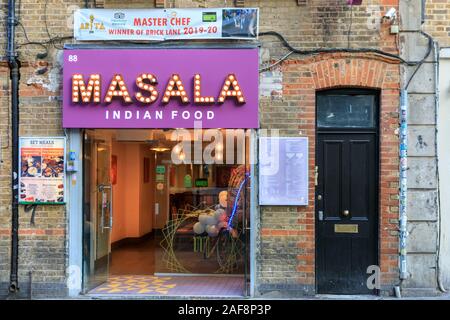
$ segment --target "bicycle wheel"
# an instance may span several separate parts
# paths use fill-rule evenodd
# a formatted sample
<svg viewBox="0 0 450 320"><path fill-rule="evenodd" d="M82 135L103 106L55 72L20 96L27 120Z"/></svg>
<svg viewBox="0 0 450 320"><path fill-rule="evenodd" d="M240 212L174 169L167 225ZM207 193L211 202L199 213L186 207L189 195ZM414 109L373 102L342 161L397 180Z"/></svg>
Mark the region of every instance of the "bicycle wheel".
<svg viewBox="0 0 450 320"><path fill-rule="evenodd" d="M226 229L220 233L216 243L217 261L220 267L220 271L226 273L230 273L234 270L238 268L239 263L242 257L242 243L239 237L237 238L232 237L228 231Z"/></svg>

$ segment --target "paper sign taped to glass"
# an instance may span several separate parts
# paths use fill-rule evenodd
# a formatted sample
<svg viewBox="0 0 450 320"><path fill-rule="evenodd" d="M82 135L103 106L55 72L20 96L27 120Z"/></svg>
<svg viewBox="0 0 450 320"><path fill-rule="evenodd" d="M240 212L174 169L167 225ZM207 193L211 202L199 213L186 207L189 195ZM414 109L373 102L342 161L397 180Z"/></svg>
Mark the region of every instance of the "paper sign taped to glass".
<svg viewBox="0 0 450 320"><path fill-rule="evenodd" d="M259 160L259 205L308 205L308 137L260 137Z"/></svg>

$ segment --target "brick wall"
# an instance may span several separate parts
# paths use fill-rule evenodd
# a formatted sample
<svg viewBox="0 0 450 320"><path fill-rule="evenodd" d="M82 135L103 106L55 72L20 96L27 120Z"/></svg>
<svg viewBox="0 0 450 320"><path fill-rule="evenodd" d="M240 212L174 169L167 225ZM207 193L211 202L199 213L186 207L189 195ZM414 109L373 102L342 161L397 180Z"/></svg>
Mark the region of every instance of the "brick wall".
<svg viewBox="0 0 450 320"><path fill-rule="evenodd" d="M24 211L20 205L19 216L20 229L19 234L19 285L22 296L28 297L30 285L30 272L32 272L32 288L34 295L60 296L65 294L67 247L66 237L67 219L64 206L37 206L35 226L30 225L30 213ZM58 136L65 135L61 127L61 106L53 97L61 96L59 80L61 70L58 64L57 53L61 43L49 47L49 56L43 59L37 59L35 55L44 51L41 46L34 45L19 47L26 41L22 27L18 25L16 30L19 55L22 63L20 85L20 136ZM9 280L10 254L11 206L10 182L11 148L2 149L2 162L0 162L0 276L0 288L6 288L6 284ZM25 28L30 41L48 41L44 23L44 1L22 1L22 8L16 10L22 24ZM52 36L64 36L72 33L66 26L71 11L66 1L50 1L48 3L48 27ZM8 146L9 137L8 132L10 100L9 95L9 72L5 61L0 63L1 84L0 95L1 121L1 146ZM5 27L0 30L0 55L3 59L5 52ZM6 13L6 1L1 0L0 5L1 11ZM73 1L72 4L81 5L82 1ZM5 23L3 15L0 20L4 27ZM0 296L7 293L2 289Z"/></svg>
<svg viewBox="0 0 450 320"><path fill-rule="evenodd" d="M316 89L340 86L356 86L382 89L381 112L382 165L381 200L381 261L384 285L389 286L397 281L396 269L397 241L396 232L397 206L397 138L394 132L397 126L399 67L392 61L369 55L319 55L315 57L293 56L279 67L282 88L276 96L261 97L261 128L282 129L281 133L289 136L308 135L310 139L310 173L314 173L314 102ZM363 5L350 8L344 0L310 0L298 7L296 0L245 0L246 7L260 7L260 31L275 30L285 35L292 45L299 48L338 47L371 47L397 53L397 37L390 35L388 25L378 23L382 12L398 4L396 0L363 1ZM312 293L314 284L314 206L304 207L265 207L259 214L257 289L261 294L290 288L293 293ZM23 64L20 91L21 135L63 135L60 125L60 104L55 97L60 96L59 78L61 74L60 57L62 41L55 41L49 48L49 55L42 60L35 57L43 51L42 46L30 45L19 47L20 58ZM22 287L26 289L29 271L34 270L33 278L36 284L45 282L59 290L64 286L67 251L66 239L67 217L64 207L40 206L36 214L36 227L29 224L30 214L20 211L20 279ZM3 162L0 167L0 283L9 281L10 187L10 150L7 146L7 116L1 116L0 121ZM49 41L45 25L45 0L21 0L21 20L30 41ZM48 0L47 15L48 29L51 36L71 36L70 17L74 8L83 6L84 1ZM288 52L275 37L261 37L261 60L263 64L272 62ZM209 7L234 6L234 1L168 0L165 5L180 7ZM131 1L105 0L104 8L133 8L154 7L154 1L141 0ZM8 115L8 83L0 78L0 115ZM22 45L26 40L20 25L17 29L17 42ZM310 176L310 203L314 203L312 177ZM3 16L1 20L0 38L5 39ZM5 43L0 39L0 57L4 55ZM0 67L0 76L7 72L5 62ZM0 0L0 8L5 9L7 0ZM351 34L349 38L350 21L352 21ZM265 73L269 79L274 75Z"/></svg>
<svg viewBox="0 0 450 320"><path fill-rule="evenodd" d="M0 127L0 298L5 291L6 282L9 277L10 263L9 259L10 253L10 231L11 221L9 213L10 209L10 198L8 197L11 184L10 183L10 150L8 145L9 141L9 127L8 123L9 113L9 97L8 84L9 72L7 68L4 64L0 64L0 117L2 120ZM1 284L3 281L4 285Z"/></svg>
<svg viewBox="0 0 450 320"><path fill-rule="evenodd" d="M432 35L439 43L441 47L450 46L450 2L443 0L427 0L426 3L425 17L426 21L425 20L424 30Z"/></svg>

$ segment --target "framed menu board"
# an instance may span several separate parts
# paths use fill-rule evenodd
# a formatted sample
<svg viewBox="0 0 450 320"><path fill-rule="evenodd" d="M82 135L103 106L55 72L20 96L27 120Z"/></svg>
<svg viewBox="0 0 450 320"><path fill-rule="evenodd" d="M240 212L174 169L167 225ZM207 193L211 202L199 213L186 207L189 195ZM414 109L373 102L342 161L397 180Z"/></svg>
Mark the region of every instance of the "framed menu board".
<svg viewBox="0 0 450 320"><path fill-rule="evenodd" d="M259 142L259 205L308 205L308 137L260 137Z"/></svg>
<svg viewBox="0 0 450 320"><path fill-rule="evenodd" d="M21 137L19 143L19 161L20 165L19 178L19 204L65 204L65 178L66 174L65 169L66 141L66 137Z"/></svg>

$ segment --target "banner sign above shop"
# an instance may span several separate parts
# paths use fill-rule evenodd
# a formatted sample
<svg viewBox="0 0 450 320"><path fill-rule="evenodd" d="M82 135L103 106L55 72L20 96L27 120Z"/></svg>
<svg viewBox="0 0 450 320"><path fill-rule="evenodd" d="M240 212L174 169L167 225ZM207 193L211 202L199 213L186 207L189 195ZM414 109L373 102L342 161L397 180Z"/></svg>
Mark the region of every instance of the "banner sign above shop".
<svg viewBox="0 0 450 320"><path fill-rule="evenodd" d="M192 9L80 9L74 12L74 35L77 40L87 41L92 40L161 40L184 39L256 39L258 34L258 8L194 8Z"/></svg>
<svg viewBox="0 0 450 320"><path fill-rule="evenodd" d="M19 147L20 164L21 168L19 177L20 193L20 204L65 204L65 149L66 141L64 137L49 138L21 137Z"/></svg>
<svg viewBox="0 0 450 320"><path fill-rule="evenodd" d="M258 49L139 49L97 50L84 49L64 51L63 100L63 128L194 128L200 126L204 128L258 128Z"/></svg>
<svg viewBox="0 0 450 320"><path fill-rule="evenodd" d="M261 137L259 149L260 170L259 183L259 205L308 205L308 138L304 137Z"/></svg>

